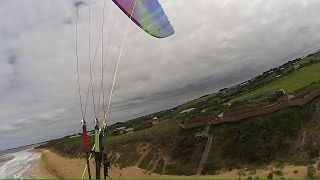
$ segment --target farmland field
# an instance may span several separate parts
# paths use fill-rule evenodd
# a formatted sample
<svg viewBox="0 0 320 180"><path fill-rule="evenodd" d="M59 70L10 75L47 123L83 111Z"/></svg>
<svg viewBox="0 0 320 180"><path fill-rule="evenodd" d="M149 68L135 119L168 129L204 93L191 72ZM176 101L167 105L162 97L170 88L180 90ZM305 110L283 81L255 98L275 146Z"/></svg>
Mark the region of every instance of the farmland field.
<svg viewBox="0 0 320 180"><path fill-rule="evenodd" d="M291 94L303 87L307 86L314 82L316 82L320 80L320 64L316 64L314 65L309 67L303 68L294 73L287 76L285 76L263 87L259 88L256 90L237 97L232 100L232 101L239 100L253 96L260 94L267 91L271 91L280 89L284 89L286 93Z"/></svg>

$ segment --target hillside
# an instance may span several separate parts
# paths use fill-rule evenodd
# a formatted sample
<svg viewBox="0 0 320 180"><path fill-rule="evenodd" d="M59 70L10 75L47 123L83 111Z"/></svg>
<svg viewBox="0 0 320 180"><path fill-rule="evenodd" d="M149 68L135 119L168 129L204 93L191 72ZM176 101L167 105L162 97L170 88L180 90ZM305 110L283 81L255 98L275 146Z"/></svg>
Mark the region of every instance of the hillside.
<svg viewBox="0 0 320 180"><path fill-rule="evenodd" d="M195 175L206 144L206 140L197 139L194 135L205 127L183 130L178 126L186 120L191 121L198 118L237 111L260 108L275 103L282 103L291 98L302 96L320 88L320 52L308 55L308 56L291 61L279 67L265 72L259 76L238 85L223 89L218 92L204 96L171 109L152 114L123 123L118 123L109 127L108 134L106 141L109 157L113 165L124 167L137 165L141 168L161 174L184 175ZM319 154L320 137L318 133L320 129L320 97L303 106L285 108L273 113L247 119L239 122L233 123L212 125L209 133L214 135L207 160L203 167L202 174L215 174L222 169L245 168L253 171L259 167L263 167L273 162L280 166L284 163L309 165ZM50 141L42 147L49 148L65 156L82 157L82 146L80 137L72 138L68 137ZM122 126L136 128L133 133L115 136L111 133L114 129ZM159 124L147 129L143 129L142 122L157 117L161 120ZM196 108L188 113L180 114L180 112L190 108Z"/></svg>

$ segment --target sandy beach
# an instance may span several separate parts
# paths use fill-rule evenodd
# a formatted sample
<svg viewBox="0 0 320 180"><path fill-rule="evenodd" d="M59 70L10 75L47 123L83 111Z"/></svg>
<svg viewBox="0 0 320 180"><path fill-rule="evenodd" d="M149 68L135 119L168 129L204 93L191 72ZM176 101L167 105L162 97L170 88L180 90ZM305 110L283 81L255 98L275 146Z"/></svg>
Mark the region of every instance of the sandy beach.
<svg viewBox="0 0 320 180"><path fill-rule="evenodd" d="M83 172L86 165L85 159L69 159L61 156L46 149L45 149L35 151L41 155L37 162L32 169L30 173L30 178L81 178ZM227 171L221 171L218 175L204 176L176 176L162 175L148 172L137 167L132 167L120 169L115 167L111 168L109 173L112 178L183 178L238 178L257 177L262 178L266 178L270 172L277 170L277 169L271 166L264 169L257 170L254 172L245 172L237 170ZM307 174L307 166L296 166L288 165L281 168L281 172L284 174L281 177L288 178L306 178ZM91 161L92 176L94 176L95 172L93 166L94 161ZM88 178L87 172L83 178ZM274 174L274 178L280 177Z"/></svg>
<svg viewBox="0 0 320 180"><path fill-rule="evenodd" d="M31 178L81 178L83 172L87 162L83 159L68 159L50 151L50 150L43 149L41 150L35 150L41 155L37 162L32 169L30 175ZM111 177L118 178L133 177L131 178L146 177L163 177L160 175L146 172L141 169L137 167L133 167L121 169L112 167L109 172ZM94 166L94 161L91 161L91 171L93 177L95 173ZM83 178L88 178L87 172Z"/></svg>

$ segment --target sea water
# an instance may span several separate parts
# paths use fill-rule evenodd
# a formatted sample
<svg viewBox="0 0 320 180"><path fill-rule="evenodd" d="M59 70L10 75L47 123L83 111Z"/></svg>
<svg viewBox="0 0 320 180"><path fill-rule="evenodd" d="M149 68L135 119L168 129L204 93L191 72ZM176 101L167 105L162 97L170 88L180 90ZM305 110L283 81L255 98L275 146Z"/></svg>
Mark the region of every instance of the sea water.
<svg viewBox="0 0 320 180"><path fill-rule="evenodd" d="M40 156L36 153L29 151L34 148L29 146L30 147L25 147L8 150L6 150L0 151L0 179L7 178L28 178L28 173L31 169L34 164L39 157Z"/></svg>

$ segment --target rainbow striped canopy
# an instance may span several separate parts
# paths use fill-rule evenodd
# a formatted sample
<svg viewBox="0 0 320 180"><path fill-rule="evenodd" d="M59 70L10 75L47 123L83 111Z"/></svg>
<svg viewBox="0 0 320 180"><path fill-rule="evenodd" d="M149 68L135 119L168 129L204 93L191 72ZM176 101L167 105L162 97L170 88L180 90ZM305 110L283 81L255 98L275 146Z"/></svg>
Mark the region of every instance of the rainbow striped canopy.
<svg viewBox="0 0 320 180"><path fill-rule="evenodd" d="M170 36L174 34L174 29L172 25L171 25L158 0L117 0L112 0L129 18L131 15L133 9L132 17L132 21L136 24L142 29L149 34L155 37L160 38L165 38ZM134 10L133 10L134 5L136 1L136 4Z"/></svg>

